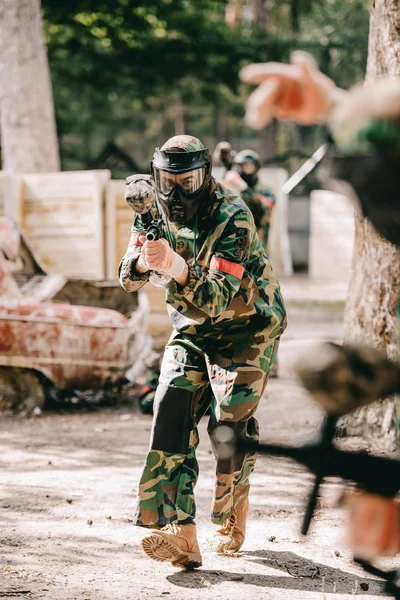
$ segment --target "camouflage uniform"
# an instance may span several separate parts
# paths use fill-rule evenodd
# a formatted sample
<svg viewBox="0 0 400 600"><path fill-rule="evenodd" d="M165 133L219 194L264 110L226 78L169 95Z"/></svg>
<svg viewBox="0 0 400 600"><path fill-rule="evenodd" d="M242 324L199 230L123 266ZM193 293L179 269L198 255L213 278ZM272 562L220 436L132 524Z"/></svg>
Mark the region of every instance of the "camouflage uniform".
<svg viewBox="0 0 400 600"><path fill-rule="evenodd" d="M256 184L253 186L248 186L245 190L241 192L241 196L252 212L259 236L264 248L267 249L272 211L275 205L276 200L274 195L270 189L261 184L258 178Z"/></svg>
<svg viewBox="0 0 400 600"><path fill-rule="evenodd" d="M239 194L251 210L259 236L264 248L267 250L271 216L276 200L274 195L270 189L261 183L258 176L258 172L260 168L260 157L255 151L248 149L241 151L234 155L232 169L226 172L221 184ZM250 171L245 169L250 167Z"/></svg>
<svg viewBox="0 0 400 600"><path fill-rule="evenodd" d="M237 434L257 439L258 428L254 413L263 392L277 352L280 337L285 327L285 310L278 283L256 232L252 215L243 201L212 181L209 198L190 226L168 222L164 234L178 253L184 257L189 267L189 281L183 288L173 279L166 289L167 308L175 330L166 347L161 369L160 382L156 393L151 441L140 482L135 524L147 527L161 527L176 520L182 524L193 524L195 516L194 488L199 474L195 451L198 443L197 423L211 404L211 413L208 428L210 435L218 424L225 424L233 428ZM255 454L238 454L225 461L214 447L217 463L215 495L212 511L212 522L219 524L224 522L248 495L250 474L254 468ZM138 275L133 267L140 254L141 244L139 236L144 230L140 216L135 219L127 252L121 263L119 271L121 284L128 291L136 291L148 281L149 273Z"/></svg>

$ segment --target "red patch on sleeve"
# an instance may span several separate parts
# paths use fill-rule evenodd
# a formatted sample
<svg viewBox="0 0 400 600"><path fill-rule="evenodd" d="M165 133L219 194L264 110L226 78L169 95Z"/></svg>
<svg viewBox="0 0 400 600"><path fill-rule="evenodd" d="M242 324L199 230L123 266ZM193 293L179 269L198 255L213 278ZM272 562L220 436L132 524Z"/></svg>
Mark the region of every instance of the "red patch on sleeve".
<svg viewBox="0 0 400 600"><path fill-rule="evenodd" d="M244 271L244 266L227 260L222 258L218 258L214 256L211 261L210 270L215 270L223 272L234 276L238 278L238 279L242 279Z"/></svg>
<svg viewBox="0 0 400 600"><path fill-rule="evenodd" d="M260 197L262 202L267 205L269 209L271 209L273 208L275 203L274 202L272 199L262 195Z"/></svg>

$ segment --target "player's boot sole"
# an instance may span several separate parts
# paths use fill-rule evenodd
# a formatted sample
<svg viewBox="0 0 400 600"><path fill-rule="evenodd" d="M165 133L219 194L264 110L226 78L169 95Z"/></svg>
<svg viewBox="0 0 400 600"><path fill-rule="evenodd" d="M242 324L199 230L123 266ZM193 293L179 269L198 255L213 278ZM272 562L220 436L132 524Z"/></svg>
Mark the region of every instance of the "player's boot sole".
<svg viewBox="0 0 400 600"><path fill-rule="evenodd" d="M173 566L183 569L191 570L202 566L202 559L199 553L186 552L173 542L155 534L144 537L141 543L142 548L146 555L153 560L161 562L171 562Z"/></svg>

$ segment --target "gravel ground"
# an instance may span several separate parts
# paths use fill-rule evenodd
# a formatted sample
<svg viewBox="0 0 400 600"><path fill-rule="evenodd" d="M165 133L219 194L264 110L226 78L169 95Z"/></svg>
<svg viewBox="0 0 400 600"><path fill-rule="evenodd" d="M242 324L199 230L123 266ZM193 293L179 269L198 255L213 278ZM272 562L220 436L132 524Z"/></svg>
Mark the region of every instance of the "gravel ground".
<svg viewBox="0 0 400 600"><path fill-rule="evenodd" d="M199 540L203 556L203 568L191 573L178 571L168 564L152 562L143 555L139 543L145 531L132 525L135 493L148 441L152 418L138 413L135 406L118 406L111 409L64 414L46 413L31 419L18 417L2 419L0 434L2 465L0 503L1 536L0 557L0 598L107 600L163 599L243 599L248 594L254 600L320 600L382 597L382 584L356 566L343 543L345 516L342 510L332 506L341 489L340 481L330 480L325 484L322 499L309 536L303 540L299 531L306 496L311 484L310 474L286 459L259 457L252 482L248 535L242 552L235 557L215 555L212 546L213 527L208 517L213 485L214 462L206 432L206 421L200 425L201 441L199 448L200 477L197 490ZM341 313L337 306L329 308L309 305L289 308L290 325L283 339L279 357L280 377L270 381L258 412L263 439L296 444L316 433L323 415L292 378L290 367L292 359L317 338L340 339L342 334Z"/></svg>

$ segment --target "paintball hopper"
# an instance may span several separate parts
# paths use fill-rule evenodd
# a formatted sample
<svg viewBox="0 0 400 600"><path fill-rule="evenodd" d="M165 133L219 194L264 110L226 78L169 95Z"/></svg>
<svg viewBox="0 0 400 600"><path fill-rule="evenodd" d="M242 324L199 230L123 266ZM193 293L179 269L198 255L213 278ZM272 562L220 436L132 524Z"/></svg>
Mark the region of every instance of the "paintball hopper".
<svg viewBox="0 0 400 600"><path fill-rule="evenodd" d="M143 225L147 228L146 239L152 241L160 239L162 232L162 220L159 218L153 219L150 211L153 205L156 201L156 194L151 175L147 175L138 174L126 178L126 184L125 199L127 203L136 213L140 214Z"/></svg>
<svg viewBox="0 0 400 600"><path fill-rule="evenodd" d="M364 346L343 346L329 342L320 344L303 354L295 366L295 371L302 384L327 413L338 417L380 399L400 391L400 366L390 360L381 352L375 348Z"/></svg>
<svg viewBox="0 0 400 600"><path fill-rule="evenodd" d="M137 213L141 215L148 213L156 200L156 194L153 182L152 175L138 174L137 175L133 175L126 178L125 199L128 205Z"/></svg>

